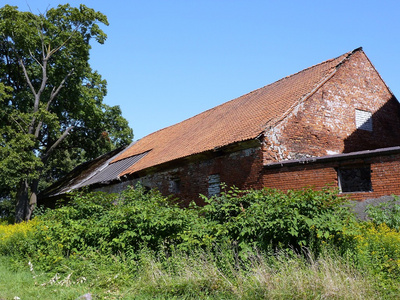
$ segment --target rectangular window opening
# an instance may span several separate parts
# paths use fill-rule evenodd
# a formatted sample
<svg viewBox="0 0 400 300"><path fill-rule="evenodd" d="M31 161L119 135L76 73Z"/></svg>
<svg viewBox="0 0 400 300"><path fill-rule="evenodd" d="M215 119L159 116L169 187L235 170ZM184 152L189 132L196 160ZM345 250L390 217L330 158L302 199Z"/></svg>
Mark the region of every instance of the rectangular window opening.
<svg viewBox="0 0 400 300"><path fill-rule="evenodd" d="M213 174L209 176L208 177L208 193L209 197L211 197L215 195L217 196L219 195L221 190L220 185L220 175L218 174Z"/></svg>
<svg viewBox="0 0 400 300"><path fill-rule="evenodd" d="M355 167L338 168L337 172L338 174L338 178L339 188L341 193L366 192L371 192L372 190L371 174L371 170L370 166L358 166Z"/></svg>
<svg viewBox="0 0 400 300"><path fill-rule="evenodd" d="M169 192L175 194L177 194L181 192L181 180L178 178L174 178L169 181Z"/></svg>

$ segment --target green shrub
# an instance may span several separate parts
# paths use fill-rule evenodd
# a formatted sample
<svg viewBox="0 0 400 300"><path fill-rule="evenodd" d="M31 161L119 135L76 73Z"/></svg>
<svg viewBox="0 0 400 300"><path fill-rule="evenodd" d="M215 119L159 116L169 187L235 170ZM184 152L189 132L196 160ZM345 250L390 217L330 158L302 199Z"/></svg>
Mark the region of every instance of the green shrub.
<svg viewBox="0 0 400 300"><path fill-rule="evenodd" d="M376 274L382 274L387 277L398 278L400 275L400 234L396 229L390 228L385 224L376 225L371 222L360 224L360 230L359 234L355 236L357 243L356 249L357 251L357 258L359 263L371 270Z"/></svg>
<svg viewBox="0 0 400 300"><path fill-rule="evenodd" d="M141 186L135 189L130 188L119 194L112 195L103 193L77 193L72 199L70 204L53 210L49 210L37 217L40 221L35 232L36 250L33 254L49 268L54 268L61 263L64 258L77 259L83 259L94 251L102 255L114 255L122 253L133 255L143 248L147 248L155 251L167 247L173 247L181 241L179 237L182 232L188 231L194 219L198 217L196 211L182 209L154 190L147 194Z"/></svg>
<svg viewBox="0 0 400 300"><path fill-rule="evenodd" d="M0 254L3 255L13 256L17 258L25 258L30 252L34 245L35 240L34 237L39 221L37 220L31 220L33 221L18 223L20 224L0 224Z"/></svg>
<svg viewBox="0 0 400 300"><path fill-rule="evenodd" d="M303 247L313 247L316 251L322 241L333 241L338 237L345 226L351 227L355 220L348 207L342 205L348 200L337 196L337 190L325 189L321 191L314 191L310 189L284 192L270 189L243 191L232 189L219 196L204 200L208 203L203 209L204 216L210 222L216 222L219 226L214 225L214 235L228 236L231 240L242 248L253 247L266 250L271 246L275 248L284 248L293 247L299 250Z"/></svg>
<svg viewBox="0 0 400 300"><path fill-rule="evenodd" d="M243 191L234 188L222 193L220 197L205 198L207 205L203 207L192 205L188 208L182 208L156 191L146 192L140 185L136 189L130 188L119 194L91 193L84 192L73 195L71 202L57 209L42 211L35 217L38 221L26 249L20 249L21 255L34 258L47 269L56 269L62 265L65 259L74 259L81 260L95 252L101 255L116 255L121 253L134 257L142 249L169 251L176 249L183 251L190 251L198 249L215 249L215 247L230 247L238 257L255 248L265 251L272 249L291 248L301 251L301 247L309 247L318 252L323 242L344 242L341 233L346 225L348 229L354 220L348 209L342 205L346 200L336 196L336 190L314 191L310 189L284 192L271 189Z"/></svg>
<svg viewBox="0 0 400 300"><path fill-rule="evenodd" d="M375 225L385 224L391 228L398 230L400 230L400 207L399 200L397 196L393 196L393 199L387 202L381 203L375 206L371 205L367 205L367 215Z"/></svg>

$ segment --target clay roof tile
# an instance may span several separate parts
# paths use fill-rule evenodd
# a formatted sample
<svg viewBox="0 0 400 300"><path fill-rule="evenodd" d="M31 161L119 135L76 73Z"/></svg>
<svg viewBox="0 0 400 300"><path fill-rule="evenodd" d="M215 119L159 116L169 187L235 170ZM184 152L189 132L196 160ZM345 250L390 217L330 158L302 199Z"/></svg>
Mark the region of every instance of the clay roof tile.
<svg viewBox="0 0 400 300"><path fill-rule="evenodd" d="M333 59L323 62L281 79L273 83L215 107L183 121L150 134L138 141L116 158L112 163L129 157L148 152L148 154L119 175L121 176L132 173L167 162L238 142L256 138L265 128L267 124L273 126L274 122L286 114L288 110L305 98L335 72L336 68L352 54L357 49Z"/></svg>

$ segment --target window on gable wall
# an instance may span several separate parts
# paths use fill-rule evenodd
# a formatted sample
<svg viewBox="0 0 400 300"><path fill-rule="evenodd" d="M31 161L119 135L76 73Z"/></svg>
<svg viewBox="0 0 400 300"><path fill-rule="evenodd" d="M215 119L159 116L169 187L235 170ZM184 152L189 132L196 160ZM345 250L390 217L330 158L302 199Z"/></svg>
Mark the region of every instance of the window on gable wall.
<svg viewBox="0 0 400 300"><path fill-rule="evenodd" d="M211 197L215 195L219 195L220 193L220 175L218 174L213 174L208 177L208 193L209 197Z"/></svg>
<svg viewBox="0 0 400 300"><path fill-rule="evenodd" d="M341 193L360 192L368 192L372 191L371 170L370 166L359 166L355 167L351 167L339 168L337 169L338 177L339 188Z"/></svg>
<svg viewBox="0 0 400 300"><path fill-rule="evenodd" d="M359 129L369 131L373 131L372 117L372 113L368 111L365 111L357 109L355 110L355 114L356 128Z"/></svg>

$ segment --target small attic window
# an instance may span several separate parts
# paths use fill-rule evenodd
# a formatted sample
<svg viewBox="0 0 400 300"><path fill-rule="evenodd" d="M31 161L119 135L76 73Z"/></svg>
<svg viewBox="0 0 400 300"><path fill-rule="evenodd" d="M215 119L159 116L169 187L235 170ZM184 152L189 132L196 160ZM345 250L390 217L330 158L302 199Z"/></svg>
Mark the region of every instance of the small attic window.
<svg viewBox="0 0 400 300"><path fill-rule="evenodd" d="M370 112L357 109L355 110L356 128L359 129L369 131L373 131L372 117L372 113Z"/></svg>

